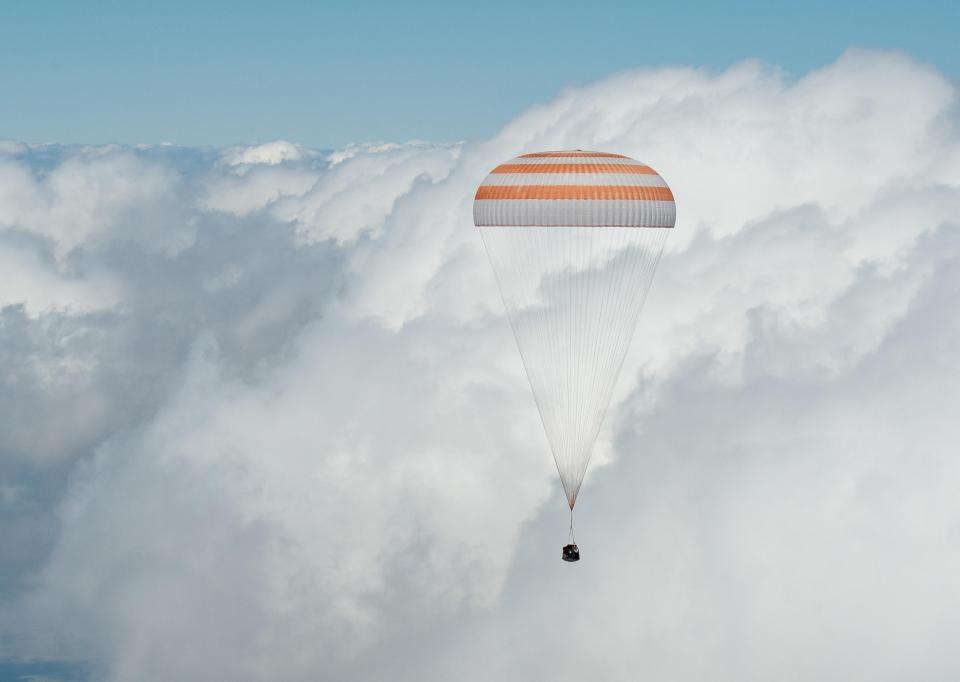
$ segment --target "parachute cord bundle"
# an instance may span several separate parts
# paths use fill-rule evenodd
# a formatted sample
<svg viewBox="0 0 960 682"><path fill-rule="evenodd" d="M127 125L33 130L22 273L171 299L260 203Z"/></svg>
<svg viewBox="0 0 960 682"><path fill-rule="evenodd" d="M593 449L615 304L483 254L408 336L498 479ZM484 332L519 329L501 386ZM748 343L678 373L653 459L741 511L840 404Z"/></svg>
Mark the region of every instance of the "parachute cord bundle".
<svg viewBox="0 0 960 682"><path fill-rule="evenodd" d="M570 524L568 538L568 543L572 545L576 545L576 541L574 532L573 515L573 507L570 507Z"/></svg>

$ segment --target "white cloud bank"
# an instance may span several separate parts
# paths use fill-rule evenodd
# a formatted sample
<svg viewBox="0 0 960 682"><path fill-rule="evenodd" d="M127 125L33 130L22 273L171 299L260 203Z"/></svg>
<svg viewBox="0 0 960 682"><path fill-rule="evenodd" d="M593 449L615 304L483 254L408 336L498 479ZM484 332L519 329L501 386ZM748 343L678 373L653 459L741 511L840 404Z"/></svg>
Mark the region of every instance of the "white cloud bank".
<svg viewBox="0 0 960 682"><path fill-rule="evenodd" d="M900 54L853 52L792 84L761 64L745 63L719 75L681 68L628 72L566 94L519 117L492 140L461 145L367 145L325 155L282 142L212 156L204 151L0 147L0 263L10 262L15 282L0 294L0 472L9 480L0 499L4 611L0 642L9 656L86 660L97 680L503 679L838 680L956 679L960 672L954 634L960 630L960 425L954 415L960 395L960 134L955 84ZM679 219L634 344L578 514L584 561L572 567L558 561L565 530L563 498L470 213L473 189L491 166L520 152L549 148L611 149L648 161L668 179L678 199Z"/></svg>

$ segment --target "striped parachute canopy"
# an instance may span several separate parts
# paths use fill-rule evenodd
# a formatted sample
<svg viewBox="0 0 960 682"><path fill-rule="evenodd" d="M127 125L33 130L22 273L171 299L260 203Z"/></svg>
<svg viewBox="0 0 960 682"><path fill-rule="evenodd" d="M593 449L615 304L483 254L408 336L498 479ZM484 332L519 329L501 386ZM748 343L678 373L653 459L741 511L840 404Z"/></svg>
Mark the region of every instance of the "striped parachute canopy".
<svg viewBox="0 0 960 682"><path fill-rule="evenodd" d="M669 230L675 223L675 200L665 181L651 167L622 155L578 150L525 154L496 167L476 190L473 216L493 267L512 328L572 512L597 437Z"/></svg>

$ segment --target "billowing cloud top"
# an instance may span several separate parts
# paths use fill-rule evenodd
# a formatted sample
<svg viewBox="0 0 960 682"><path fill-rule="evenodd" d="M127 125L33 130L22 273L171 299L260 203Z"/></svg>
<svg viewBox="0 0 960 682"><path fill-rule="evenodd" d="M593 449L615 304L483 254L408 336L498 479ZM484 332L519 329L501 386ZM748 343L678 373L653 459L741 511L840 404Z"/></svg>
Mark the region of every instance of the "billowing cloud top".
<svg viewBox="0 0 960 682"><path fill-rule="evenodd" d="M955 407L960 399L960 145L956 84L902 55L856 51L794 83L761 64L745 63L719 74L684 68L631 71L574 90L520 116L491 140L449 145L423 143L358 145L329 154L284 142L228 150L0 145L0 496L1 654L9 658L77 661L93 680L288 680L449 679L953 679L960 674L954 634L960 630L960 510ZM574 568L559 562L565 508L544 438L470 213L474 189L492 167L523 152L555 148L613 150L652 164L673 187L679 214L577 511L586 559Z"/></svg>

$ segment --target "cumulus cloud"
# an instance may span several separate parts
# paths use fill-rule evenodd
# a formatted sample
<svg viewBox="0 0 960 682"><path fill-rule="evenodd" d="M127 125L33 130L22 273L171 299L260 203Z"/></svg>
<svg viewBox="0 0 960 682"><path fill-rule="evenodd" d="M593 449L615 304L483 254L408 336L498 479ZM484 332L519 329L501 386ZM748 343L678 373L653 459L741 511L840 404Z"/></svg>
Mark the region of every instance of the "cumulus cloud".
<svg viewBox="0 0 960 682"><path fill-rule="evenodd" d="M276 165L289 161L298 161L310 155L309 150L305 150L299 146L284 140L280 140L249 147L239 147L228 149L222 154L221 163L230 166L269 165Z"/></svg>
<svg viewBox="0 0 960 682"><path fill-rule="evenodd" d="M2 653L16 657L82 661L97 679L384 679L561 679L951 679L960 669L950 633L960 628L960 503L955 498L960 319L953 303L960 287L960 144L955 83L902 55L855 51L794 82L758 62L717 74L683 68L631 71L571 91L518 117L491 140L449 145L423 143L362 145L325 153L282 142L238 149L0 147L0 259L15 283L0 294L0 455L3 558ZM562 494L470 212L473 189L491 167L515 154L545 148L613 149L644 160L662 172L678 197L679 219L646 309L578 508L583 562L568 567L557 556L566 532Z"/></svg>

